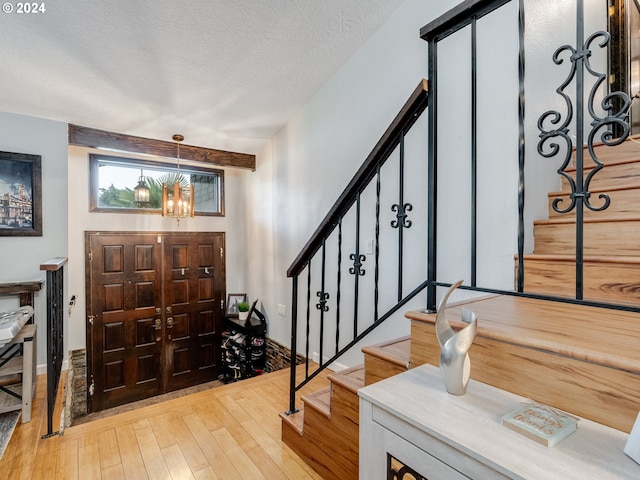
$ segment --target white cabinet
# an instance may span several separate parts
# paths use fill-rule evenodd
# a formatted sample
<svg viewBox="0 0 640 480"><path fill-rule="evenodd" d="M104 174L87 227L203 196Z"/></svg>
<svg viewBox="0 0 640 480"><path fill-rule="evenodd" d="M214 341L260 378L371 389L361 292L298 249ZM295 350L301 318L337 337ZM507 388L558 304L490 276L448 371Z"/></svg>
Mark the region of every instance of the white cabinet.
<svg viewBox="0 0 640 480"><path fill-rule="evenodd" d="M579 421L579 430L551 449L500 425L501 417L519 407L524 398L479 382L471 381L465 396L453 396L445 391L438 369L430 365L423 365L360 390L360 480L369 480L395 478L402 479L402 475L386 476L390 467L404 465L428 480L477 479L577 479L640 479L640 466L622 452L629 435L584 419Z"/></svg>

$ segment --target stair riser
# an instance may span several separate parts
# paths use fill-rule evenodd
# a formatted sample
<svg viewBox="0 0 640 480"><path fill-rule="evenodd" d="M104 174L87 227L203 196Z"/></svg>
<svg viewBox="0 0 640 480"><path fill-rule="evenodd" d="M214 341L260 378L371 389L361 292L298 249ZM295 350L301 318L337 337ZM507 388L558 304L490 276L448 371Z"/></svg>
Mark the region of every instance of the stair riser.
<svg viewBox="0 0 640 480"><path fill-rule="evenodd" d="M595 189L617 187L632 187L640 185L640 162L630 162L626 163L607 165L592 177L589 187L591 189ZM570 188L567 180L562 176L562 191L569 192ZM575 171L569 171L568 174L575 180ZM585 180L591 169L586 167L585 171ZM590 164L585 164L585 166L590 168Z"/></svg>
<svg viewBox="0 0 640 480"><path fill-rule="evenodd" d="M640 214L638 211L638 205L640 205L640 189L636 188L631 188L622 190L615 190L604 192L609 196L611 203L607 209L600 211L584 210L584 218L607 218L611 217L622 218L637 218ZM567 208L570 204L569 193L562 195L549 195L549 218L575 218L575 209L567 213L559 213L554 210L552 203L558 198L563 199L558 205L559 209ZM599 207L604 203L598 198L599 192L592 193L591 201L594 207Z"/></svg>
<svg viewBox="0 0 640 480"><path fill-rule="evenodd" d="M599 256L640 256L640 244L637 240L640 235L640 221L634 220L632 221L608 222L593 222L584 224L584 255ZM576 228L574 223L539 223L534 226L535 248L535 253L543 255L568 255L575 254L575 234Z"/></svg>
<svg viewBox="0 0 640 480"><path fill-rule="evenodd" d="M469 352L471 363L471 377L479 381L555 407L626 432L631 431L640 403L640 376L629 372L545 352L477 336ZM426 322L412 321L412 367L426 363L438 366L440 350L435 334L434 325Z"/></svg>
<svg viewBox="0 0 640 480"><path fill-rule="evenodd" d="M358 478L358 424L337 413L340 407L336 407L332 398L332 412L330 418L312 408L304 408L304 424L302 436L285 422L282 423L283 441L291 448L308 464L325 479L332 480L339 480L345 478ZM351 392L352 396L358 397Z"/></svg>
<svg viewBox="0 0 640 480"><path fill-rule="evenodd" d="M583 297L587 300L640 305L640 264L593 263L586 261L584 266ZM575 264L571 262L563 262L540 259L529 257L524 261L525 280L524 289L526 293L534 293L575 298Z"/></svg>
<svg viewBox="0 0 640 480"><path fill-rule="evenodd" d="M601 143L594 145L594 151L601 163L606 164L613 162L617 162L629 160L640 160L640 138L634 137L635 142L630 138L621 144L616 146L607 146ZM584 148L583 155L585 165L592 163L588 150ZM575 164L576 155L574 151L573 156L573 164Z"/></svg>

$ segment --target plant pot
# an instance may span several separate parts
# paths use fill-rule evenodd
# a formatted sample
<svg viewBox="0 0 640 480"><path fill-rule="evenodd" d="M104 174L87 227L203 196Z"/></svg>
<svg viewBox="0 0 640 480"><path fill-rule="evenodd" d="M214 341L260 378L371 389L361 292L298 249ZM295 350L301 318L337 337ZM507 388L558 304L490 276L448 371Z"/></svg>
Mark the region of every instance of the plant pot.
<svg viewBox="0 0 640 480"><path fill-rule="evenodd" d="M238 315L239 320L246 320L248 317L248 313L250 312L239 312Z"/></svg>

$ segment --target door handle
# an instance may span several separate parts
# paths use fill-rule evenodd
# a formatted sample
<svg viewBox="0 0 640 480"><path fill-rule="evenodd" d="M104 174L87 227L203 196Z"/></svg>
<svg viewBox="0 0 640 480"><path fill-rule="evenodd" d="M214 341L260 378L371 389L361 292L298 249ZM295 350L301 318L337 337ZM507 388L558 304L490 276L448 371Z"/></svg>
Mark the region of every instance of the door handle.
<svg viewBox="0 0 640 480"><path fill-rule="evenodd" d="M155 331L156 330L161 330L162 328L162 322L161 318L156 318L154 324Z"/></svg>
<svg viewBox="0 0 640 480"><path fill-rule="evenodd" d="M166 323L167 328L172 328L174 324L174 321L172 317L168 317Z"/></svg>
<svg viewBox="0 0 640 480"><path fill-rule="evenodd" d="M167 314L171 314L172 313L172 309L171 306L167 306L169 307L166 307L166 312Z"/></svg>

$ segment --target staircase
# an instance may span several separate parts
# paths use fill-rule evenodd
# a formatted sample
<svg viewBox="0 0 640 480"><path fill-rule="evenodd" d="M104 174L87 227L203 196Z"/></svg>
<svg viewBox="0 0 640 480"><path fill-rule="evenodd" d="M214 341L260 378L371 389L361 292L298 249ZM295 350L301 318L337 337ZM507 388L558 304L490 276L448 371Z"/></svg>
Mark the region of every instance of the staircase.
<svg viewBox="0 0 640 480"><path fill-rule="evenodd" d="M359 399L356 391L362 387L407 370L409 363L410 339L408 337L364 348L365 358L365 365L347 369L327 375L331 386L302 397L302 406L298 412L290 415L281 414L283 441L325 479L358 479L358 471Z"/></svg>
<svg viewBox="0 0 640 480"><path fill-rule="evenodd" d="M640 402L640 315L636 313L552 302L545 300L493 295L466 302L479 318L478 336L470 352L473 378L626 432L630 431ZM364 348L365 365L329 374L329 386L301 398L302 407L296 414L281 414L283 440L325 479L354 479L358 477L358 389L425 363L438 365L440 351L434 331L435 315L409 311L406 316L412 321L411 336ZM640 146L630 139L621 146L599 152L606 166L593 178L592 189L595 204L597 192L608 193L612 204L605 212L585 212L585 298L598 301L640 304L640 205ZM550 208L549 219L535 222L535 253L525 256L526 292L571 296L573 292L575 261L574 255L575 219L562 217ZM460 305L452 305L447 320L461 328ZM569 195L566 184L562 192L549 193L549 202Z"/></svg>
<svg viewBox="0 0 640 480"><path fill-rule="evenodd" d="M601 212L584 209L584 296L586 300L640 305L640 244L637 240L640 234L640 144L636 136L615 147L595 146L596 153L605 167L595 174L590 184L591 202L596 207L602 205L599 195L607 194L611 201L609 207ZM567 181L563 178L562 191L549 193L549 219L534 222L535 253L524 256L525 281L524 292L572 297L575 292L575 211L565 214L558 213L552 207L553 202L559 202L560 209L568 205L570 189ZM575 168L567 171L575 178ZM585 169L585 177L594 168ZM518 266L516 256L516 272Z"/></svg>

